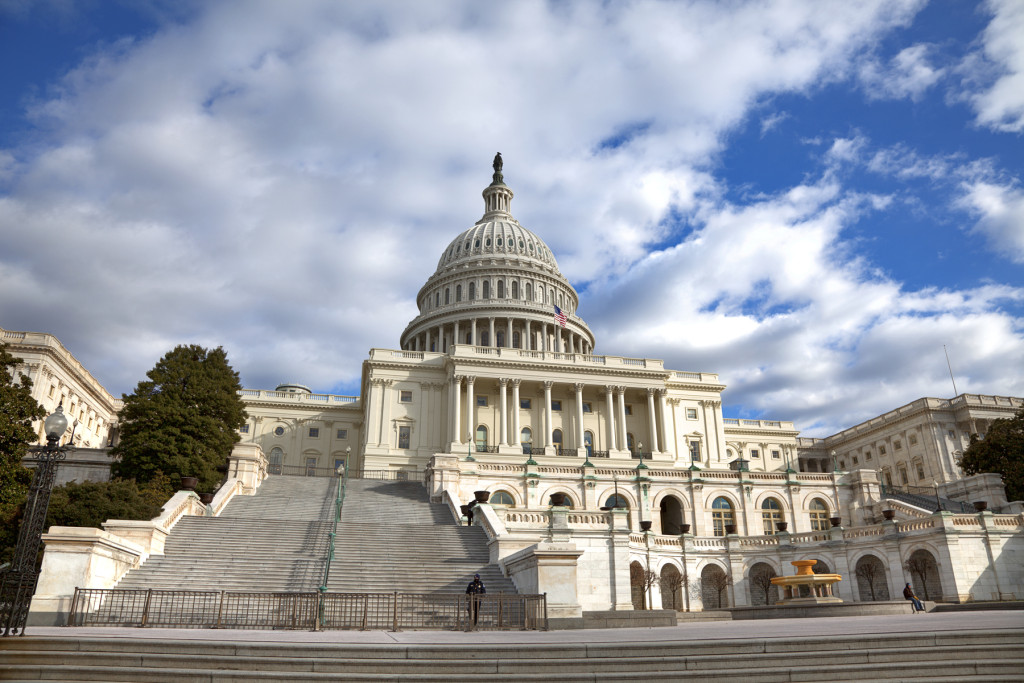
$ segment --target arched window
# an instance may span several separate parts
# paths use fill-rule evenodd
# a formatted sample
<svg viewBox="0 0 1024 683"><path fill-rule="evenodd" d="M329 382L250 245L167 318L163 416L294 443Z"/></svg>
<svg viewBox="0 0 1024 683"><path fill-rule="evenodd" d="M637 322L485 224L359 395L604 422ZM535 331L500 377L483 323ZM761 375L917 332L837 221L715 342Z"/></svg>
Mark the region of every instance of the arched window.
<svg viewBox="0 0 1024 683"><path fill-rule="evenodd" d="M471 301L475 300L476 296L476 282L470 282L468 292L469 300Z"/></svg>
<svg viewBox="0 0 1024 683"><path fill-rule="evenodd" d="M497 283L497 298L502 299L500 298L505 298L505 285L504 280L499 279Z"/></svg>
<svg viewBox="0 0 1024 683"><path fill-rule="evenodd" d="M530 282L525 283L525 297L527 301L532 301L532 286Z"/></svg>
<svg viewBox="0 0 1024 683"><path fill-rule="evenodd" d="M487 446L487 435L488 431L486 426L481 425L476 428L476 448L477 452L486 452Z"/></svg>
<svg viewBox="0 0 1024 683"><path fill-rule="evenodd" d="M520 437L523 453L528 455L532 453L532 430L528 427L524 427L521 431Z"/></svg>
<svg viewBox="0 0 1024 683"><path fill-rule="evenodd" d="M473 345L472 332L467 332L466 335L466 344Z"/></svg>
<svg viewBox="0 0 1024 683"><path fill-rule="evenodd" d="M809 512L811 529L815 531L827 531L830 527L829 520L829 509L826 503L821 498L815 498L811 503L809 507Z"/></svg>
<svg viewBox="0 0 1024 683"><path fill-rule="evenodd" d="M500 330L496 332L496 347L505 347L505 332Z"/></svg>
<svg viewBox="0 0 1024 683"><path fill-rule="evenodd" d="M283 450L279 447L275 447L270 451L269 470L270 474L282 474L283 456Z"/></svg>
<svg viewBox="0 0 1024 683"><path fill-rule="evenodd" d="M782 507L778 500L772 498L768 498L763 501L761 506L764 535L774 535L777 529L776 524L785 520L782 511Z"/></svg>
<svg viewBox="0 0 1024 683"><path fill-rule="evenodd" d="M480 346L490 346L489 332L488 331L480 332Z"/></svg>
<svg viewBox="0 0 1024 683"><path fill-rule="evenodd" d="M625 509L629 509L629 503L627 499L620 494L613 494L607 498L604 504L604 507L612 508Z"/></svg>
<svg viewBox="0 0 1024 683"><path fill-rule="evenodd" d="M512 507L514 506L514 498L507 491L500 490L491 494L488 502L493 505Z"/></svg>
<svg viewBox="0 0 1024 683"><path fill-rule="evenodd" d="M725 525L734 525L734 515L732 506L728 499L720 497L715 499L712 506L712 517L714 532L714 536L726 536Z"/></svg>
<svg viewBox="0 0 1024 683"><path fill-rule="evenodd" d="M584 436L584 444L586 452L588 458L593 455L593 433L590 431L585 431Z"/></svg>
<svg viewBox="0 0 1024 683"><path fill-rule="evenodd" d="M514 280L511 285L512 297L514 299L519 299L519 288L518 281Z"/></svg>
<svg viewBox="0 0 1024 683"><path fill-rule="evenodd" d="M440 292L435 293L435 307L439 306L440 304Z"/></svg>
<svg viewBox="0 0 1024 683"><path fill-rule="evenodd" d="M513 348L521 348L521 337L520 332L516 331L517 332L513 332L513 345L512 343Z"/></svg>
<svg viewBox="0 0 1024 683"><path fill-rule="evenodd" d="M461 302L462 298L462 286L461 284L456 286L456 295L455 293L456 302Z"/></svg>
<svg viewBox="0 0 1024 683"><path fill-rule="evenodd" d="M444 297L444 301L446 305L450 303L450 289L446 287Z"/></svg>
<svg viewBox="0 0 1024 683"><path fill-rule="evenodd" d="M490 280L484 280L482 288L482 299L490 299Z"/></svg>
<svg viewBox="0 0 1024 683"><path fill-rule="evenodd" d="M554 429L552 436L552 440L553 444L556 448L560 452L562 445L563 438L561 429Z"/></svg>

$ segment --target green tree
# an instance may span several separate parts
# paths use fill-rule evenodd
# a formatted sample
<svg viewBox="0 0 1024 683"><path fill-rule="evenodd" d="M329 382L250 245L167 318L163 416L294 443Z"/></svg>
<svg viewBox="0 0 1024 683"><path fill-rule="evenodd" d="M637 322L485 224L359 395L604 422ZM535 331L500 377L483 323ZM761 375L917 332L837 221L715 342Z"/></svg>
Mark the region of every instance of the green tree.
<svg viewBox="0 0 1024 683"><path fill-rule="evenodd" d="M29 444L37 439L37 434L32 425L33 421L42 418L45 412L31 395L32 381L21 372L15 379L15 368L22 361L9 353L5 344L0 344L0 519L4 519L25 497L32 472L20 464Z"/></svg>
<svg viewBox="0 0 1024 683"><path fill-rule="evenodd" d="M225 464L234 445L240 438L237 430L243 425L247 416L238 392L241 388L238 375L230 366L223 348L209 350L196 345L177 347L165 355L147 375L148 380L140 382L132 394L124 396L124 406L120 414L120 441L111 451L118 460L111 469L114 477L129 478L144 484L163 472L174 476L193 476L198 478L200 490L212 490L221 478L216 467Z"/></svg>
<svg viewBox="0 0 1024 683"><path fill-rule="evenodd" d="M108 519L150 520L159 514L163 505L169 498L174 487L167 476L159 475L140 487L134 480L116 479L106 482L72 482L53 490L47 517L46 526L100 527Z"/></svg>
<svg viewBox="0 0 1024 683"><path fill-rule="evenodd" d="M966 474L997 473L1002 475L1007 497L1011 501L1024 500L1024 408L1012 418L998 419L993 422L984 438L972 435L969 445L960 460L960 466Z"/></svg>

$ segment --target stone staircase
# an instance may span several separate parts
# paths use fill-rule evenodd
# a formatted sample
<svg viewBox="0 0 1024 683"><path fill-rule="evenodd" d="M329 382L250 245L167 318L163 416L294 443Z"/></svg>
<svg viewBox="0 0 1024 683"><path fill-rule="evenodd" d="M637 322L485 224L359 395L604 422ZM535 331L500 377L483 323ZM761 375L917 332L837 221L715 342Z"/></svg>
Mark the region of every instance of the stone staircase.
<svg viewBox="0 0 1024 683"><path fill-rule="evenodd" d="M482 528L458 526L445 504L430 504L425 488L417 482L350 479L348 483L335 543L336 549L328 584L329 592L408 592L412 593L463 592L475 573L480 574L489 594L501 592L516 593L515 585L504 576L498 566L490 564L486 536Z"/></svg>
<svg viewBox="0 0 1024 683"><path fill-rule="evenodd" d="M781 681L962 682L1021 682L1024 669L1024 632L1019 628L955 629L905 633L896 630L848 635L808 635L797 638L755 636L727 639L691 639L684 632L672 639L647 639L636 642L551 642L506 642L492 638L485 642L343 644L334 642L288 642L280 638L253 640L228 639L163 639L152 631L141 637L102 638L69 634L0 639L0 681L58 680L70 683L89 681L145 681L149 683L343 681L420 681L449 683L454 680L523 681L714 681L718 683L769 683Z"/></svg>
<svg viewBox="0 0 1024 683"><path fill-rule="evenodd" d="M315 591L322 582L337 483L335 478L273 476L264 481L256 496L236 496L218 517L183 517L167 538L164 555L154 555L138 569L129 572L116 587L121 589L214 590L268 592L291 591Z"/></svg>

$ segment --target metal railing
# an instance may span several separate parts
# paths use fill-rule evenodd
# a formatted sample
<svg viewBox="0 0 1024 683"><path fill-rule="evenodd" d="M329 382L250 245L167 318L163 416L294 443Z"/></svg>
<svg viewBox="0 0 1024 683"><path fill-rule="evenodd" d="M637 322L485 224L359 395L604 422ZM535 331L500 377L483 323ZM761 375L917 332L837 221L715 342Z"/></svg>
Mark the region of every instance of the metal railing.
<svg viewBox="0 0 1024 683"><path fill-rule="evenodd" d="M489 446L481 444L476 444L475 449L476 453L499 453L499 446Z"/></svg>
<svg viewBox="0 0 1024 683"><path fill-rule="evenodd" d="M68 619L68 627L93 626L319 630L547 630L547 595L492 594L475 596L458 593L419 594L415 593L327 593L323 592L265 593L214 591L179 591L76 588Z"/></svg>

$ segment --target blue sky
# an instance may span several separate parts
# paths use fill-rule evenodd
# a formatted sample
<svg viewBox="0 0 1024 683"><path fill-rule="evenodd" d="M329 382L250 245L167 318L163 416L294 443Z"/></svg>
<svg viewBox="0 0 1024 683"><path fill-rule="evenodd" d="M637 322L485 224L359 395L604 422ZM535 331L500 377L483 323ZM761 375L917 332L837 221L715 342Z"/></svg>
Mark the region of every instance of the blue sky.
<svg viewBox="0 0 1024 683"><path fill-rule="evenodd" d="M942 346L947 346L960 392L1024 396L1024 2L1006 0L980 3L872 2L516 2L133 2L0 0L0 285L0 327L53 332L113 393L129 392L159 357L178 342L224 346L248 388L298 381L325 392L358 393L360 364L370 347L393 347L415 311L415 295L451 239L479 218L492 155L501 150L517 219L546 240L582 297L579 311L598 337L597 353L664 358L672 369L718 372L726 385L725 415L793 419L806 435L825 435L925 395L953 395Z"/></svg>

